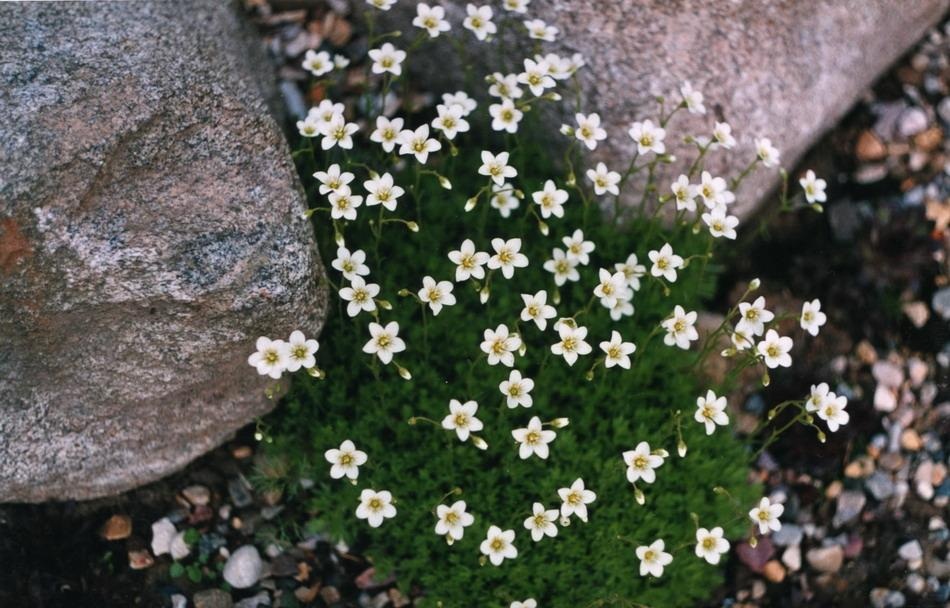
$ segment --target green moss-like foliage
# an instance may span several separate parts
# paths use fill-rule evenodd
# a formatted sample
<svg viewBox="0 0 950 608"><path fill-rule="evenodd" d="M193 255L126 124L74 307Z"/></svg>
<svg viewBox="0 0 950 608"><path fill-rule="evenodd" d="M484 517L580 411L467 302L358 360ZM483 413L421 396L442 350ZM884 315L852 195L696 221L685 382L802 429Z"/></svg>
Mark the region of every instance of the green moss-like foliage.
<svg viewBox="0 0 950 608"><path fill-rule="evenodd" d="M466 199L483 186L476 146L434 167L453 180L453 191L442 190L432 176L422 175L418 210L413 208L412 166L395 177L407 190L397 214L407 219L420 218L421 232L413 234L397 223L385 223L378 259L364 218L346 230L347 245L368 251L371 276L394 309L380 312L383 322L396 320L409 349L396 359L412 371L412 381L400 379L394 366L382 366L360 350L369 338L367 313L350 320L334 294L317 359L327 376L323 382L299 373L287 398L268 422L273 433L267 454L286 460L288 486L301 477L313 478L317 485L303 495L320 528L373 558L380 572L393 572L403 587L424 591L423 606L507 608L511 601L535 597L541 607L623 605L688 606L703 598L720 582L721 571L694 556L695 513L701 527L723 526L733 539L747 529L738 506L752 505L758 490L746 483L747 454L727 426L709 438L692 418L696 397L707 388L691 365L697 355L664 345L660 332L648 337L676 303L694 311L712 290L714 269L697 259L682 271L669 296L648 276L634 299L636 314L614 323L597 301L576 322L589 328L588 341L595 350L571 367L549 352L557 332L519 323L528 351L514 367L535 381L533 408L508 409L498 387L510 369L489 365L479 348L483 330L505 322L513 331L523 305L519 294L556 289L551 275L541 267L564 237L580 226L597 247L588 266L581 267L581 281L561 287L558 315L571 316L588 305L599 267L611 268L635 252L647 264L646 253L668 241L683 257L706 252L710 237L681 228L674 233L644 217L617 228L592 207L586 214L577 192L572 190L565 219L551 221L550 236L541 236L534 218L523 218L530 196L509 219L501 218L484 197L472 213L462 211ZM446 256L467 237L489 252L491 237L521 237L531 264L506 281L496 271L488 304L482 305L472 284L456 284L457 303L423 322L419 302L396 294L402 287L417 292L424 275L452 281L455 267ZM569 486L579 476L597 495L586 524L576 518L555 537L533 542L523 523L535 501L558 508L557 488ZM414 415L441 421L452 399L477 400L489 450L483 451L432 424L407 424ZM671 452L653 485L640 485L648 497L644 507L637 504L620 455L642 440ZM550 458L521 460L510 430L524 426L534 414L546 421L563 416L571 420L551 445ZM512 156L520 174L516 182L527 193L540 189L547 177L566 187L549 148L520 143ZM349 438L370 456L355 485L330 478L323 452ZM598 367L591 382L584 377L600 352L596 345L615 329L638 346L631 371ZM398 515L375 530L353 515L362 488L389 489L397 500ZM436 506L464 498L476 521L452 547L434 532ZM480 563L479 546L490 524L515 530L519 556L497 567ZM675 559L659 580L639 576L635 547L662 537ZM325 213L316 221L325 261L336 254ZM682 435L690 450L685 458L677 457L674 412L682 409ZM313 166L327 167L328 158L313 164L302 154L302 173L309 188ZM715 485L727 488L732 498L713 493ZM356 168L356 191L367 172ZM359 211L375 218L378 207ZM462 495L444 497L458 487Z"/></svg>

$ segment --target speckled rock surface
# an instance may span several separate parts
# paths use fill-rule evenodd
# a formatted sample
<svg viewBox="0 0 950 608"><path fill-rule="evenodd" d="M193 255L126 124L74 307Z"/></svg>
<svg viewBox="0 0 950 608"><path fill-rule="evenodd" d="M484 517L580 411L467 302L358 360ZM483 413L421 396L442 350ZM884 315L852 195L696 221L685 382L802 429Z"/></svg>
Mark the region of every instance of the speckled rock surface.
<svg viewBox="0 0 950 608"><path fill-rule="evenodd" d="M683 147L669 146L675 135L710 133L717 112L731 124L740 144L733 154L716 154L708 165L713 171L739 173L754 155L753 137L767 136L781 149L783 165L790 167L824 131L831 127L853 104L876 77L938 21L950 5L948 0L605 0L531 0L526 18L540 18L560 29L559 41L542 45L545 52L582 53L589 65L582 73L588 111L599 111L610 137L591 157L621 172L628 163L634 148L626 130L631 122L657 116L655 96L675 94L685 79L705 94L709 117L675 117L668 134L668 149L684 159L667 172L675 176L691 163L694 154L683 155ZM761 171L745 181L735 208L747 215L779 181L776 172ZM445 0L453 27L460 29L466 0ZM399 3L403 14L392 16L404 31L413 30L405 17L416 3ZM458 72L434 61L432 73L451 77ZM463 37L475 49L478 43L466 30ZM486 55L494 62L495 52Z"/></svg>
<svg viewBox="0 0 950 608"><path fill-rule="evenodd" d="M0 241L0 501L83 499L118 492L168 474L227 438L232 431L274 406L263 394L267 384L245 362L258 335L284 336L297 327L314 334L322 322L326 293L310 226L298 218L305 202L282 135L266 107L257 74L264 56L230 4L211 0L185 3L157 2L9 3L0 6Z"/></svg>

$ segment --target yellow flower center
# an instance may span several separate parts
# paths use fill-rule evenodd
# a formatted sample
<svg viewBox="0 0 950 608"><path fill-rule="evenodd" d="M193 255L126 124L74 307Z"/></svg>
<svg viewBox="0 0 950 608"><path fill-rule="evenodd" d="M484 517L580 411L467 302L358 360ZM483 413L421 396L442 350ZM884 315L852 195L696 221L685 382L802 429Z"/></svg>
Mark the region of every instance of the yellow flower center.
<svg viewBox="0 0 950 608"><path fill-rule="evenodd" d="M562 341L562 345L565 351L574 351L577 346L577 340L572 337L568 337Z"/></svg>
<svg viewBox="0 0 950 608"><path fill-rule="evenodd" d="M500 552L504 547L504 541L500 538L496 538L492 540L490 544L490 548L495 552Z"/></svg>
<svg viewBox="0 0 950 608"><path fill-rule="evenodd" d="M530 445L536 444L540 439L540 433L536 431L531 431L527 433L525 438L525 442Z"/></svg>
<svg viewBox="0 0 950 608"><path fill-rule="evenodd" d="M265 361L270 364L275 364L279 359L279 354L277 351L272 349L265 352L264 357Z"/></svg>
<svg viewBox="0 0 950 608"><path fill-rule="evenodd" d="M455 415L454 422L456 426L460 427L464 427L468 425L468 417L465 413L460 413Z"/></svg>
<svg viewBox="0 0 950 608"><path fill-rule="evenodd" d="M348 453L343 453L340 458L339 463L344 466L347 466L353 463L353 459L352 455Z"/></svg>
<svg viewBox="0 0 950 608"><path fill-rule="evenodd" d="M370 500L368 505L371 510L376 511L383 509L383 502L378 498L374 498Z"/></svg>

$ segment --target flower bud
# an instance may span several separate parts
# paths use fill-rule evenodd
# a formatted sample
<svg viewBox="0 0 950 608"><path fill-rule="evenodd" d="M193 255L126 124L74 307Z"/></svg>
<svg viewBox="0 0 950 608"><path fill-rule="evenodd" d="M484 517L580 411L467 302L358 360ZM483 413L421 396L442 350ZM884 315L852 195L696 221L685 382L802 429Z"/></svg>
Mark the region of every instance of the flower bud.
<svg viewBox="0 0 950 608"><path fill-rule="evenodd" d="M467 200L464 209L465 212L469 212L473 210L476 206L478 201L478 197L472 197Z"/></svg>
<svg viewBox="0 0 950 608"><path fill-rule="evenodd" d="M751 548L756 548L758 541L757 537L753 536L749 539L748 543Z"/></svg>
<svg viewBox="0 0 950 608"><path fill-rule="evenodd" d="M573 136L574 132L574 128L567 124L562 124L560 128L560 133L566 136Z"/></svg>
<svg viewBox="0 0 950 608"><path fill-rule="evenodd" d="M588 381L592 381L594 378L594 373L592 369L586 373L585 378Z"/></svg>
<svg viewBox="0 0 950 608"><path fill-rule="evenodd" d="M569 418L561 417L562 418L557 418L551 421L551 425L555 428L563 428L569 425Z"/></svg>
<svg viewBox="0 0 950 608"><path fill-rule="evenodd" d="M568 176L566 181L566 185L569 187L574 187L576 184L576 177L575 175L572 171Z"/></svg>
<svg viewBox="0 0 950 608"><path fill-rule="evenodd" d="M559 521L559 522L562 527L566 527L570 526L571 522L570 518L565 516L562 516Z"/></svg>
<svg viewBox="0 0 950 608"><path fill-rule="evenodd" d="M523 191L519 189L514 189L514 194L519 200L523 200L525 197L525 195Z"/></svg>
<svg viewBox="0 0 950 608"><path fill-rule="evenodd" d="M411 293L409 289L403 288L398 291L397 294L398 295L402 297L405 297L410 295Z"/></svg>
<svg viewBox="0 0 950 608"><path fill-rule="evenodd" d="M414 221L408 221L406 224L410 231L414 232L415 233L419 232L420 229L418 224Z"/></svg>
<svg viewBox="0 0 950 608"><path fill-rule="evenodd" d="M764 387L768 387L770 383L770 376L767 371L763 374L762 381L762 386Z"/></svg>
<svg viewBox="0 0 950 608"><path fill-rule="evenodd" d="M440 185L443 189L450 190L452 189L452 185L450 180L443 176L439 175L438 177Z"/></svg>
<svg viewBox="0 0 950 608"><path fill-rule="evenodd" d="M410 371L406 368L401 366L397 366L398 372L401 377L405 380L410 380L412 377Z"/></svg>
<svg viewBox="0 0 950 608"><path fill-rule="evenodd" d="M488 446L487 442L479 436L472 435L471 437L475 447L481 450L487 450Z"/></svg>
<svg viewBox="0 0 950 608"><path fill-rule="evenodd" d="M543 221L539 220L538 225L539 229L542 234L542 235L547 236L549 235L549 228L548 224Z"/></svg>
<svg viewBox="0 0 950 608"><path fill-rule="evenodd" d="M822 431L818 431L818 439L820 443L825 443L826 441L826 436L824 432Z"/></svg>
<svg viewBox="0 0 950 608"><path fill-rule="evenodd" d="M681 438L677 445L677 451L680 458L684 458L687 453L687 444Z"/></svg>
<svg viewBox="0 0 950 608"><path fill-rule="evenodd" d="M634 491L635 495L635 499L637 503L641 506L645 504L645 496L641 489L635 487Z"/></svg>
<svg viewBox="0 0 950 608"><path fill-rule="evenodd" d="M335 232L335 242L338 247L344 247L345 243L343 235L339 232Z"/></svg>
<svg viewBox="0 0 950 608"><path fill-rule="evenodd" d="M720 354L722 357L727 358L734 356L736 354L736 350L733 348L728 348L723 350L722 350Z"/></svg>
<svg viewBox="0 0 950 608"><path fill-rule="evenodd" d="M479 293L480 301L482 304L486 304L489 299L490 295L490 290L487 285L481 289Z"/></svg>
<svg viewBox="0 0 950 608"><path fill-rule="evenodd" d="M455 542L453 537L450 535L446 534L445 537L448 546L452 546Z"/></svg>
<svg viewBox="0 0 950 608"><path fill-rule="evenodd" d="M377 298L376 302L379 307L385 310L392 310L392 306L390 302L386 300L378 299Z"/></svg>
<svg viewBox="0 0 950 608"><path fill-rule="evenodd" d="M518 350L519 356L524 357L526 353L527 347L523 340L520 345Z"/></svg>
<svg viewBox="0 0 950 608"><path fill-rule="evenodd" d="M748 287L749 291L753 291L757 290L760 286L761 282L759 278L755 278L750 281L750 282Z"/></svg>
<svg viewBox="0 0 950 608"><path fill-rule="evenodd" d="M315 366L314 366L307 369L307 373L312 377L322 380L327 376L323 370Z"/></svg>
<svg viewBox="0 0 950 608"><path fill-rule="evenodd" d="M314 209L307 209L302 212L301 213L299 217L303 220L307 220L311 217L314 212Z"/></svg>
<svg viewBox="0 0 950 608"><path fill-rule="evenodd" d="M670 456L669 455L668 451L662 448L660 448L652 451L653 454L658 455L664 458L668 458Z"/></svg>

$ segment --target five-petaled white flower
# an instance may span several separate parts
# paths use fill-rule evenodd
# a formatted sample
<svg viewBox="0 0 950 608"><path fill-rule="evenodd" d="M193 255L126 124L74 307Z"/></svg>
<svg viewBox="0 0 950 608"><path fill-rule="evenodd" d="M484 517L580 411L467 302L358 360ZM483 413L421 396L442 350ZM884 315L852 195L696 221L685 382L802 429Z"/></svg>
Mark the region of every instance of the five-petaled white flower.
<svg viewBox="0 0 950 608"><path fill-rule="evenodd" d="M503 531L496 525L490 526L485 539L480 545L480 549L481 553L487 556L492 564L496 566L500 565L505 559L513 559L517 557L518 551L514 545L515 533L512 529Z"/></svg>
<svg viewBox="0 0 950 608"><path fill-rule="evenodd" d="M520 206L520 200L514 193L514 189L511 185L504 183L500 185L493 182L491 184L491 193L490 206L498 210L500 215L505 218L510 217L512 211L516 209Z"/></svg>
<svg viewBox="0 0 950 608"><path fill-rule="evenodd" d="M636 345L631 342L624 342L619 332L613 329L610 341L602 341L599 345L601 349L605 354L605 367L610 368L616 366L626 369L630 369L631 365L630 355L634 353L636 349Z"/></svg>
<svg viewBox="0 0 950 608"><path fill-rule="evenodd" d="M585 340L588 332L587 327L580 327L564 322L562 322L556 325L560 340L551 346L551 351L553 354L563 356L568 365L573 366L579 355L586 355L593 351L591 347Z"/></svg>
<svg viewBox="0 0 950 608"><path fill-rule="evenodd" d="M423 287L419 290L418 295L419 299L424 303L428 305L432 312L433 316L437 316L444 306L450 306L456 304L456 299L452 292L454 287L452 283L448 281L436 281L430 276L423 277Z"/></svg>
<svg viewBox="0 0 950 608"><path fill-rule="evenodd" d="M593 491L586 489L582 478L577 478L570 487L560 488L557 493L562 502L560 509L561 518L568 518L573 515L575 515L584 522L588 522L588 514L587 505L593 503L596 499L596 495Z"/></svg>
<svg viewBox="0 0 950 608"><path fill-rule="evenodd" d="M688 351L691 342L697 340L699 336L695 326L698 315L696 311L686 312L681 305L676 305L672 315L663 321L660 325L668 332L664 337L664 343L668 346L675 346Z"/></svg>
<svg viewBox="0 0 950 608"><path fill-rule="evenodd" d="M523 116L523 112L516 107L512 99L505 98L498 104L493 104L489 106L489 113L493 119L491 128L496 131L505 131L512 134L517 132L519 123Z"/></svg>
<svg viewBox="0 0 950 608"><path fill-rule="evenodd" d="M524 24L529 34L530 38L544 41L553 42L557 36L558 30L556 27L547 25L543 20L537 19L532 20L526 20Z"/></svg>
<svg viewBox="0 0 950 608"><path fill-rule="evenodd" d="M703 202L707 208L713 209L720 205L726 205L732 203L735 199L734 194L728 191L726 180L720 177L714 177L707 171L703 171L701 175L701 182L696 188L696 194L702 198Z"/></svg>
<svg viewBox="0 0 950 608"><path fill-rule="evenodd" d="M716 122L713 131L713 138L709 148L722 147L729 150L735 146L736 141L731 132L731 127L728 123L722 122Z"/></svg>
<svg viewBox="0 0 950 608"><path fill-rule="evenodd" d="M552 252L552 259L545 262L543 268L554 275L555 284L561 286L567 281L577 282L580 277L577 267L577 261L571 258L562 250L558 248L554 248Z"/></svg>
<svg viewBox="0 0 950 608"><path fill-rule="evenodd" d="M389 119L384 116L379 116L376 120L376 127L369 137L371 141L381 144L384 151L388 153L392 152L395 146L399 141L403 128L404 122L402 118L395 118Z"/></svg>
<svg viewBox="0 0 950 608"><path fill-rule="evenodd" d="M764 535L772 531L778 531L782 525L779 518L785 510L782 504L772 504L768 497L763 497L760 501L758 506L749 511L749 516L754 525L758 526L760 534Z"/></svg>
<svg viewBox="0 0 950 608"><path fill-rule="evenodd" d="M622 455L623 461L627 466L626 475L629 482L634 483L640 480L652 485L656 478L655 469L663 465L664 459L661 455L652 453L648 442L641 441L634 450L625 451Z"/></svg>
<svg viewBox="0 0 950 608"><path fill-rule="evenodd" d="M380 286L374 283L367 283L361 276L355 276L351 281L351 285L340 289L339 294L342 299L348 302L347 309L347 314L351 317L357 316L361 311L372 312L376 310L375 297L380 293Z"/></svg>
<svg viewBox="0 0 950 608"><path fill-rule="evenodd" d="M527 58L524 61L524 71L518 75L518 82L527 86L532 93L537 97L544 95L545 89L556 87L555 79L549 73L550 67L546 61L537 61Z"/></svg>
<svg viewBox="0 0 950 608"><path fill-rule="evenodd" d="M715 238L724 237L731 240L735 240L737 236L736 228L739 223L739 219L733 215L728 215L725 206L719 205L709 212L702 214L702 220L707 224L710 234Z"/></svg>
<svg viewBox="0 0 950 608"><path fill-rule="evenodd" d="M764 296L759 296L756 300L751 303L743 302L739 304L739 309L740 319L736 327L737 331L741 332L747 336L755 336L762 335L765 330L765 324L774 318L774 314L765 308L766 302Z"/></svg>
<svg viewBox="0 0 950 608"><path fill-rule="evenodd" d="M346 247L338 247L336 257L331 263L332 267L342 273L343 277L350 281L357 276L366 276L371 272L365 263L366 255L364 251L357 249L351 253Z"/></svg>
<svg viewBox="0 0 950 608"><path fill-rule="evenodd" d="M596 245L591 241L585 240L583 230L577 229L569 236L562 237L562 242L567 249L566 253L569 258L581 265L587 265L589 262L589 254L594 251Z"/></svg>
<svg viewBox="0 0 950 608"><path fill-rule="evenodd" d="M770 329L766 334L764 339L758 343L756 347L758 352L762 357L767 367L771 369L779 367L790 367L792 362L789 352L794 344L792 338L780 336L775 330Z"/></svg>
<svg viewBox="0 0 950 608"><path fill-rule="evenodd" d="M366 519L371 527L376 528L380 526L384 520L395 517L396 513L396 507L392 504L393 498L389 491L377 491L370 489L363 489L360 495L360 503L356 510L356 516L360 519Z"/></svg>
<svg viewBox="0 0 950 608"><path fill-rule="evenodd" d="M313 175L320 183L319 190L320 194L325 195L338 190L343 187L346 187L355 177L353 173L341 171L340 164L334 163L328 167L326 171L316 171Z"/></svg>
<svg viewBox="0 0 950 608"><path fill-rule="evenodd" d="M509 156L509 152L501 152L496 155L488 151L482 151L481 156L482 164L477 172L481 175L487 176L496 183L500 185L504 183L506 179L516 177L517 171L515 168L508 165Z"/></svg>
<svg viewBox="0 0 950 608"><path fill-rule="evenodd" d="M488 260L487 265L489 269L501 269L503 276L507 279L511 279L516 268L522 268L528 266L528 259L524 254L520 253L522 243L520 238L514 238L506 240L499 238L492 238L491 245L495 252Z"/></svg>
<svg viewBox="0 0 950 608"><path fill-rule="evenodd" d="M820 310L821 304L817 298L809 302L807 301L803 303L802 312L800 318L800 324L803 330L807 331L811 336L817 336L819 332L820 327L824 325L827 319L826 314Z"/></svg>
<svg viewBox="0 0 950 608"><path fill-rule="evenodd" d="M697 194L697 187L690 184L688 176L684 175L680 175L671 185L671 190L674 196L677 211L685 210L692 212L696 212L695 198Z"/></svg>
<svg viewBox="0 0 950 608"><path fill-rule="evenodd" d="M417 161L422 164L427 163L429 153L439 151L442 146L440 142L433 138L429 138L429 124L422 124L415 131L408 129L400 132L399 139L400 146L399 155L414 155Z"/></svg>
<svg viewBox="0 0 950 608"><path fill-rule="evenodd" d="M392 321L384 326L378 323L372 322L369 325L369 330L372 338L364 345L363 352L369 354L376 354L383 364L389 364L392 360L394 354L404 351L406 348L405 342L398 336L399 327L398 322Z"/></svg>
<svg viewBox="0 0 950 608"><path fill-rule="evenodd" d="M825 190L827 184L825 180L816 177L814 171L808 170L805 176L799 180L799 182L804 191L806 199L809 203L819 203L824 202L828 199Z"/></svg>
<svg viewBox="0 0 950 608"><path fill-rule="evenodd" d="M443 93L442 96L443 104L449 106L457 105L461 107L463 111L463 116L467 116L473 112L477 107L477 101L469 96L465 91L460 90L453 93Z"/></svg>
<svg viewBox="0 0 950 608"><path fill-rule="evenodd" d="M575 137L586 145L588 149L593 150L597 147L597 142L606 139L607 135L606 131L601 126L601 121L600 116L596 113L592 113L588 115L578 113L574 115L578 126L574 129Z"/></svg>
<svg viewBox="0 0 950 608"><path fill-rule="evenodd" d="M328 99L324 99L317 106L313 107L308 111L307 120L313 121L319 126L325 125L333 120L336 116L343 117L345 108L343 104L338 102L334 102Z"/></svg>
<svg viewBox="0 0 950 608"><path fill-rule="evenodd" d="M546 290L540 290L533 295L529 294L521 294L524 305L520 315L521 320L526 322L530 321L534 321L538 328L543 331L546 327L548 319L554 318L557 314L555 308L547 303L547 294Z"/></svg>
<svg viewBox="0 0 950 608"><path fill-rule="evenodd" d="M637 292L640 288L640 279L646 272L645 266L639 264L638 258L635 253L631 253L625 262L615 264L615 270L624 274L627 286Z"/></svg>
<svg viewBox="0 0 950 608"><path fill-rule="evenodd" d="M443 32L449 31L451 28L450 24L445 20L445 13L443 7L439 6L430 6L424 2L417 5L417 16L413 19L412 24L416 27L426 30L430 37L434 38Z"/></svg>
<svg viewBox="0 0 950 608"><path fill-rule="evenodd" d="M519 406L530 408L533 404L533 400L530 394L534 387L534 381L529 378L524 378L519 370L512 370L509 375L508 379L500 383L499 388L501 392L506 398L506 403L509 408L515 408Z"/></svg>
<svg viewBox="0 0 950 608"><path fill-rule="evenodd" d="M366 453L357 449L352 441L348 439L342 442L338 449L330 449L326 451L324 455L326 460L331 464L330 476L334 479L339 479L345 476L352 480L357 479L359 474L359 467L366 463L368 458Z"/></svg>
<svg viewBox="0 0 950 608"><path fill-rule="evenodd" d="M470 125L464 118L464 108L458 104L446 105L440 103L437 107L438 116L432 121L433 128L442 132L446 139L453 140L458 133L470 131Z"/></svg>
<svg viewBox="0 0 950 608"><path fill-rule="evenodd" d="M810 393L805 402L806 410L810 412L818 412L830 399L834 398L834 393L830 393L829 385L824 382L817 385L812 385L810 389Z"/></svg>
<svg viewBox="0 0 950 608"><path fill-rule="evenodd" d="M328 198L331 209L331 217L334 219L344 219L352 221L356 219L357 215L356 209L363 203L363 197L358 195L354 195L348 186L343 186L328 194Z"/></svg>
<svg viewBox="0 0 950 608"><path fill-rule="evenodd" d="M827 422L830 431L835 432L840 426L845 425L850 421L850 415L844 410L847 406L847 397L837 395L829 390L827 383L811 386L811 393L806 402L806 409L817 413L818 417Z"/></svg>
<svg viewBox="0 0 950 608"><path fill-rule="evenodd" d="M375 74L391 73L395 76L401 75L402 71L401 66L407 55L406 51L397 48L392 44L387 42L377 49L372 49L368 51L369 57L373 60L372 71Z"/></svg>
<svg viewBox="0 0 950 608"><path fill-rule="evenodd" d="M705 425L706 435L712 435L717 425L723 426L728 425L729 421L728 417L725 411L727 404L727 400L725 396L717 397L713 390L708 390L705 396L698 397L696 402L697 408L693 418L698 422Z"/></svg>
<svg viewBox="0 0 950 608"><path fill-rule="evenodd" d="M531 0L503 0L503 7L509 11L518 13L523 14L527 11L527 7Z"/></svg>
<svg viewBox="0 0 950 608"><path fill-rule="evenodd" d="M563 205L568 199L568 193L564 190L557 188L553 180L547 179L542 190L532 193L532 198L537 205L539 205L541 214L543 218L548 218L552 215L556 217L563 217L564 213Z"/></svg>
<svg viewBox="0 0 950 608"><path fill-rule="evenodd" d="M630 299L631 294L627 286L626 276L622 271L611 272L607 269L601 268L598 275L600 281L595 287L593 291L594 296L600 299L601 304L608 309L614 308L618 300L625 300Z"/></svg>
<svg viewBox="0 0 950 608"><path fill-rule="evenodd" d="M725 531L720 527L714 527L711 531L704 528L699 528L696 532L696 541L695 552L696 556L702 558L710 564L715 565L719 563L721 556L729 551L730 543L723 536Z"/></svg>
<svg viewBox="0 0 950 608"><path fill-rule="evenodd" d="M558 529L556 523L559 517L559 510L556 509L546 510L542 503L534 502L532 509L532 515L524 520L524 527L531 532L532 539L535 543L541 541L545 536L552 537L556 537L558 533Z"/></svg>
<svg viewBox="0 0 950 608"><path fill-rule="evenodd" d="M308 50L305 54L303 64L303 68L318 77L331 71L334 69L334 63L329 53L325 51L316 52L313 50Z"/></svg>
<svg viewBox="0 0 950 608"><path fill-rule="evenodd" d="M488 91L489 95L503 99L517 99L523 96L523 92L518 85L518 74L504 74L496 72L489 77L491 84Z"/></svg>
<svg viewBox="0 0 950 608"><path fill-rule="evenodd" d="M511 431L512 437L520 444L519 449L519 457L522 459L527 459L533 455L537 455L540 459L546 459L549 454L549 449L548 444L556 438L556 432L552 430L545 430L539 417L535 416L530 419L527 427L515 429Z"/></svg>
<svg viewBox="0 0 950 608"><path fill-rule="evenodd" d="M618 299L614 307L610 309L611 320L618 321L626 316L632 316L635 310L631 299L624 300L622 299Z"/></svg>
<svg viewBox="0 0 950 608"><path fill-rule="evenodd" d="M298 122L296 124L299 134L304 137L311 138L318 136L320 133L320 124L315 120L309 117Z"/></svg>
<svg viewBox="0 0 950 608"><path fill-rule="evenodd" d="M637 547L636 552L637 557L640 561L640 565L639 570L640 576L646 576L661 577L665 567L673 561L673 556L669 553L665 552L665 544L662 539L658 539L648 546L641 546Z"/></svg>
<svg viewBox="0 0 950 608"><path fill-rule="evenodd" d="M436 515L438 519L435 529L436 534L444 536L450 543L462 539L464 534L464 529L474 523L474 516L467 512L467 505L465 501L459 500L449 506L442 504L438 505L436 511Z"/></svg>
<svg viewBox="0 0 950 608"><path fill-rule="evenodd" d="M322 136L321 143L321 148L325 151L337 146L343 149L353 149L353 144L352 135L360 129L356 123L348 123L343 116L338 114L333 117L330 121L321 125L320 131Z"/></svg>
<svg viewBox="0 0 950 608"><path fill-rule="evenodd" d="M287 367L290 355L287 343L282 340L272 340L261 335L256 342L256 351L247 358L248 364L255 368L260 375L266 375L273 379L279 379Z"/></svg>
<svg viewBox="0 0 950 608"><path fill-rule="evenodd" d="M642 122L634 122L631 126L628 132L631 138L637 143L638 153L642 155L651 152L662 155L665 151L665 145L663 141L665 137L665 130L659 126L655 126L651 120L648 119Z"/></svg>
<svg viewBox="0 0 950 608"><path fill-rule="evenodd" d="M476 6L472 4L467 4L466 9L467 15L463 22L463 27L473 32L478 40L485 40L488 36L496 33L497 29L496 25L491 21L493 16L493 9L489 6Z"/></svg>
<svg viewBox="0 0 950 608"><path fill-rule="evenodd" d="M599 162L594 169L588 169L585 176L593 183L595 194L599 196L609 193L615 195L619 195L619 184L621 177L619 173L615 171L610 171L603 162Z"/></svg>
<svg viewBox="0 0 950 608"><path fill-rule="evenodd" d="M316 339L307 339L303 332L299 330L295 330L291 334L287 342L288 358L286 366L287 371L294 372L302 368L307 369L314 367L316 363L314 355L320 347Z"/></svg>
<svg viewBox="0 0 950 608"><path fill-rule="evenodd" d="M397 204L398 198L405 193L404 189L394 183L393 176L387 172L377 177L364 182L364 187L368 193L365 202L367 206L381 205L386 209L390 211L395 211Z"/></svg>
<svg viewBox="0 0 950 608"><path fill-rule="evenodd" d="M705 114L706 109L703 103L704 97L701 92L693 89L690 82L686 81L679 89L683 99L683 103L689 112L695 114Z"/></svg>
<svg viewBox="0 0 950 608"><path fill-rule="evenodd" d="M522 343L520 336L514 333L510 333L506 324L499 324L495 330L487 329L483 331L483 340L480 346L483 352L486 353L489 365L495 365L499 363L507 367L513 367L514 363L514 352L520 348Z"/></svg>
<svg viewBox="0 0 950 608"><path fill-rule="evenodd" d="M489 253L476 251L473 241L470 239L465 239L458 250L453 251L448 254L448 258L456 265L455 278L455 282L460 282L465 281L471 278L482 279L486 276L483 266L489 262Z"/></svg>
<svg viewBox="0 0 950 608"><path fill-rule="evenodd" d="M441 425L445 430L454 430L461 441L467 441L472 432L476 432L482 430L483 424L475 415L479 406L476 401L470 400L462 403L455 399L451 399L449 405L450 413L443 418Z"/></svg>
<svg viewBox="0 0 950 608"><path fill-rule="evenodd" d="M684 263L684 259L680 256L675 254L670 244L666 243L658 250L653 250L648 252L648 257L652 263L650 272L653 277L662 277L671 283L675 282L677 278L677 270L683 267Z"/></svg>
<svg viewBox="0 0 950 608"><path fill-rule="evenodd" d="M758 158L763 164L765 166L770 168L778 165L780 157L780 153L778 149L773 146L769 138L759 138L755 140L756 153Z"/></svg>

